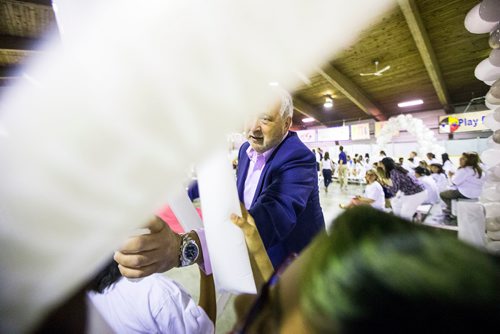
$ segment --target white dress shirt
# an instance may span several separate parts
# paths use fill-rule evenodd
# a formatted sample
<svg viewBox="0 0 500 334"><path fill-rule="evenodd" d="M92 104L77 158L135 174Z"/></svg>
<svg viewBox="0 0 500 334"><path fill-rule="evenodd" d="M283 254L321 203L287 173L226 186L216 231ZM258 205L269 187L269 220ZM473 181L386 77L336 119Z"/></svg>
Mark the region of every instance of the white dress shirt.
<svg viewBox="0 0 500 334"><path fill-rule="evenodd" d="M478 198L481 193L485 178L485 174L484 170L481 177L474 171L472 167L468 166L461 168L457 169L455 173L452 178L452 184L456 186L457 190L464 196L468 198Z"/></svg>
<svg viewBox="0 0 500 334"><path fill-rule="evenodd" d="M385 205L385 198L383 189L379 182L375 181L375 182L366 185L365 191L364 193L364 197L371 199L375 201L370 205L373 207L380 210L384 209Z"/></svg>
<svg viewBox="0 0 500 334"><path fill-rule="evenodd" d="M202 334L209 333L214 333L214 325L204 311L178 283L160 274L154 274L136 281L122 278L114 284L109 287L101 294L94 292L89 292L87 296L113 330L117 333L142 333L146 334L153 333L198 333Z"/></svg>

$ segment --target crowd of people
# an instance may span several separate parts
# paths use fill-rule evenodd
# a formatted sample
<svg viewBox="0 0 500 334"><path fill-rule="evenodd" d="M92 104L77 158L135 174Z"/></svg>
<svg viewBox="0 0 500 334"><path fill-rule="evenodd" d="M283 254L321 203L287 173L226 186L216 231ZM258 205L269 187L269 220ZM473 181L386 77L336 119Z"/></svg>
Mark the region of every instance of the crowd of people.
<svg viewBox="0 0 500 334"><path fill-rule="evenodd" d="M461 199L478 199L485 180L484 167L477 152L464 152L459 159L459 166L454 166L447 153L442 154L439 161L433 153L427 153L425 158L421 160L416 151L410 152L407 158L401 157L396 160L387 156L386 151L380 151L378 157L371 161L368 152L364 156L356 153L353 160L344 150L344 146L339 146L338 160L332 160L328 151L323 152L322 148L312 149L316 156L318 170L323 179L325 193L336 177L342 191L347 190L348 176L354 183L367 185L364 194L355 196L350 203L340 204L341 208L349 208L357 205L370 204L376 208L390 210L395 214L410 220L414 218L418 207L423 204L437 205L444 214L444 222L448 224L456 224L456 217L452 212L452 200Z"/></svg>
<svg viewBox="0 0 500 334"><path fill-rule="evenodd" d="M441 333L445 331L473 331L479 326L496 326L496 315L500 314L500 294L497 286L500 279L500 258L467 245L447 233L411 221L417 206L427 201L438 202L438 195L448 206L452 198L473 198L478 196L484 175L477 153L463 153L458 168L445 170L445 164L450 159L443 155L442 165L430 154L428 162L418 160L415 152L405 161L397 163L383 152L372 162L369 155L349 157L340 145L338 160L320 151L319 161L290 128L293 110L292 99L287 92L279 92L279 101L247 126L247 142L240 148L235 179L243 214L230 216L232 223L242 229L259 294L238 296L235 301L236 321L232 333L361 333L372 331L391 333ZM90 282L82 282L83 289L60 304L38 324L37 332L83 332L95 315L88 314L84 301L86 297L102 319L96 332L157 333L214 333L216 325L215 292L209 253L203 229L177 234L161 218L154 218L145 225L150 232L130 237ZM365 192L344 206L347 210L336 218L327 233L319 199L318 174L322 172L326 192L332 181L333 172L337 168L341 189L347 187L346 175L357 168L366 182ZM174 268L195 265L200 269L200 300L196 304L179 284L158 274ZM199 196L196 183L187 190L192 200ZM383 212L389 201L393 214Z"/></svg>

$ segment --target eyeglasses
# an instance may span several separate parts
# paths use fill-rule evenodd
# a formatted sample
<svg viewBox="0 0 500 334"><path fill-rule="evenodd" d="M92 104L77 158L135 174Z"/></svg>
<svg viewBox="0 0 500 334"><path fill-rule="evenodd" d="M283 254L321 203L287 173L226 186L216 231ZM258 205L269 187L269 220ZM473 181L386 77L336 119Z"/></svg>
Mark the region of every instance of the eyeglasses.
<svg viewBox="0 0 500 334"><path fill-rule="evenodd" d="M271 288L275 287L279 281L280 278L286 269L293 261L298 255L292 252L273 274L269 279L263 286L260 292L250 310L241 329L235 332L237 334L242 334L247 333L250 327L254 324L256 320L265 308L268 307L271 301ZM279 306L279 302L275 297L274 307L272 310L275 317L278 321L278 324L281 314L281 310Z"/></svg>

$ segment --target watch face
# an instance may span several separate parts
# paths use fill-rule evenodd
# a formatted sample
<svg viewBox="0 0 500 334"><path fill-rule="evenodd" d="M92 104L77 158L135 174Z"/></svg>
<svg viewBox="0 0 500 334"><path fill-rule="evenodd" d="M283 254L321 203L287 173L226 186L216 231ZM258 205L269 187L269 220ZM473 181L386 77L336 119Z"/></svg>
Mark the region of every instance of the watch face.
<svg viewBox="0 0 500 334"><path fill-rule="evenodd" d="M199 250L198 249L197 245L192 241L185 246L183 253L184 257L184 258L192 263L193 262L197 259Z"/></svg>

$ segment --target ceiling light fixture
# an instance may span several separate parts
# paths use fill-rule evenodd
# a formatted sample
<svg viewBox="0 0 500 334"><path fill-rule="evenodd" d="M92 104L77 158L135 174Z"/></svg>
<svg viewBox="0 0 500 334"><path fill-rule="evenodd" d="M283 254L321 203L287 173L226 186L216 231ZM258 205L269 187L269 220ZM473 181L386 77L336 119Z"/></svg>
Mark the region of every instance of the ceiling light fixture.
<svg viewBox="0 0 500 334"><path fill-rule="evenodd" d="M326 108L332 108L333 106L333 98L329 95L325 95L325 101L323 106Z"/></svg>
<svg viewBox="0 0 500 334"><path fill-rule="evenodd" d="M413 106L420 105L424 103L423 100L419 99L418 100L414 100L398 103L398 107L400 107L400 108Z"/></svg>
<svg viewBox="0 0 500 334"><path fill-rule="evenodd" d="M310 123L315 121L315 119L311 117L306 118L302 119L302 122L305 123Z"/></svg>

